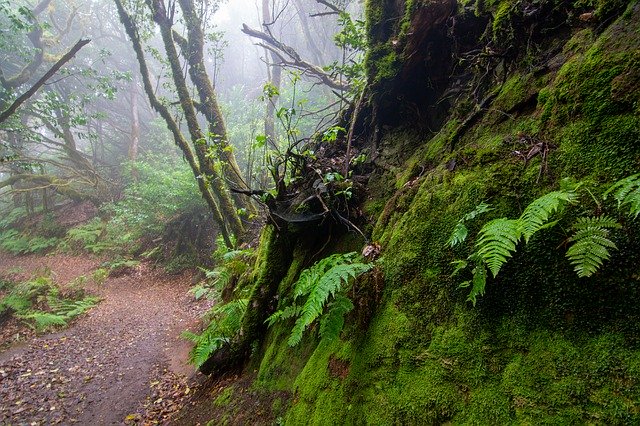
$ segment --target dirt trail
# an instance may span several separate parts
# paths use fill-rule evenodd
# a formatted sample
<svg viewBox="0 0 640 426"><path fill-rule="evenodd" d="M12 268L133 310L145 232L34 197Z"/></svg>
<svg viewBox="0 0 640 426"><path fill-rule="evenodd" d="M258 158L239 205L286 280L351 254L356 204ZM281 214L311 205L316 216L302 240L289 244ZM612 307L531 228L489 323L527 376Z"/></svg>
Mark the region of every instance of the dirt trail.
<svg viewBox="0 0 640 426"><path fill-rule="evenodd" d="M160 376L169 374L173 377L192 375L193 369L185 363L190 345L178 336L182 331L195 325L200 314L207 308L206 304L195 303L187 291L192 279L191 275L167 276L143 264L129 274L116 278L109 278L106 282L89 290L104 300L63 332L36 337L21 345L0 353L0 424L41 424L72 423L96 425L122 424L127 416L140 411L144 403L153 404L149 399L156 386L166 381ZM0 273L19 268L27 275L32 271L49 267L57 283L65 283L98 267L100 261L63 255L47 257L27 256L18 258L0 254Z"/></svg>

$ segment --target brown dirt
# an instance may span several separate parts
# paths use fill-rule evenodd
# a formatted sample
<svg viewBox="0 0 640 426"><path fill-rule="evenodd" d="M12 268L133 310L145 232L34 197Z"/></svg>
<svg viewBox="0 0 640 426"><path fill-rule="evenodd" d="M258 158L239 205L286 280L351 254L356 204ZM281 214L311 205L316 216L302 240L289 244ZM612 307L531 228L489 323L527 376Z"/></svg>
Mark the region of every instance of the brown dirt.
<svg viewBox="0 0 640 426"><path fill-rule="evenodd" d="M190 381L194 379L193 369L185 363L190 345L178 336L183 330L196 327L199 317L209 306L209 302L195 302L187 292L193 278L192 273L168 276L143 263L124 276L108 279L100 286L90 285L88 291L102 297L101 302L67 329L59 333L33 337L20 344L0 353L0 424L80 424L103 425L137 422L148 424L163 422L172 413L178 410L190 391ZM0 276L9 274L16 279L25 279L48 268L57 283L63 285L82 275L88 275L100 265L100 259L65 255L16 257L0 253Z"/></svg>
<svg viewBox="0 0 640 426"><path fill-rule="evenodd" d="M281 424L281 419L289 405L291 400L291 393L283 391L263 391L253 387L254 375L247 371L242 372L230 372L220 377L214 377L205 379L201 376L198 384L194 386L194 390L179 412L172 417L171 424L183 426L223 425L238 426L250 425L255 426L265 426L277 424Z"/></svg>

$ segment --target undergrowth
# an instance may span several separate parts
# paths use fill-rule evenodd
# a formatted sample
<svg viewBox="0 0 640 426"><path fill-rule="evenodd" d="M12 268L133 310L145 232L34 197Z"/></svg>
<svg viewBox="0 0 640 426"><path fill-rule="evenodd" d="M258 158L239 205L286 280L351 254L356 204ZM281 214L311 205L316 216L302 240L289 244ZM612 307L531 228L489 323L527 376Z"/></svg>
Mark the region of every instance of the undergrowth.
<svg viewBox="0 0 640 426"><path fill-rule="evenodd" d="M218 300L220 303L211 309L203 316L203 320L208 326L199 334L187 331L183 332L183 337L193 342L194 346L190 353L190 362L197 368L201 367L215 352L224 348L230 349L240 333L243 317L247 309L249 289L237 284L239 280L250 272L250 264L254 257L254 251L250 249L244 249L230 250L224 243L220 235L217 240L217 248L212 255L213 259L217 266L213 269L199 268L204 274L204 279L190 290L196 300L205 297L211 299ZM222 296L226 293L231 294L233 298L225 303Z"/></svg>
<svg viewBox="0 0 640 426"><path fill-rule="evenodd" d="M361 262L356 252L342 254L334 254L319 261L309 268L302 271L299 278L293 286L293 300L290 305L276 312L267 319L270 326L277 322L295 318L295 323L288 341L289 346L295 346L302 340L303 332L320 317L320 324L319 331L321 339L332 339L338 336L344 325L344 316L354 308L352 301L347 297L347 293L356 278L373 268L373 264L366 264Z"/></svg>
<svg viewBox="0 0 640 426"><path fill-rule="evenodd" d="M21 320L27 325L38 332L43 332L68 325L69 321L81 315L98 303L98 298L84 295L84 291L80 287L83 282L72 283L66 291L71 294L66 294L47 276L42 276L31 280L15 284L7 284L8 292L0 301L0 318L5 318L12 315Z"/></svg>
<svg viewBox="0 0 640 426"><path fill-rule="evenodd" d="M475 250L465 259L453 262L455 266L453 276L470 266L472 278L461 283L459 287L471 287L468 299L475 305L478 296L484 295L488 270L495 279L502 267L516 251L521 240L527 243L538 232L555 226L562 220L565 207L573 205L584 208L586 202L581 202L577 192L582 184L577 184L574 189L549 192L530 203L518 219L497 218L485 223L477 234L474 246ZM584 278L593 276L611 256L610 251L618 248L610 237L611 230L623 228L619 221L598 211L594 215L578 217L568 226L572 234L565 240L569 248L565 254L579 278ZM605 201L611 193L618 204L618 209L625 209L629 215L635 218L640 214L640 174L635 174L617 182L604 192L602 197ZM464 222L473 219L480 214L491 210L489 205L483 202L473 211L462 218L456 225L448 242L451 247L456 247L466 240L468 232ZM587 192L601 211L602 205L588 189ZM559 217L551 222L550 218L554 215Z"/></svg>

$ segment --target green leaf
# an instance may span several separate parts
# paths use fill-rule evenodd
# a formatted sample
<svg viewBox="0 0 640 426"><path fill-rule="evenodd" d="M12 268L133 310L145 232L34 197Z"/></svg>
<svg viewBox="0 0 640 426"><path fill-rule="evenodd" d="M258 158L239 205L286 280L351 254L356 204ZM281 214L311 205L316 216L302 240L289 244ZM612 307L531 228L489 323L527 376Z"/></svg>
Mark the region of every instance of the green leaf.
<svg viewBox="0 0 640 426"><path fill-rule="evenodd" d="M576 201L576 196L574 192L555 191L546 194L531 202L525 209L519 220L521 225L523 237L527 243L532 235L545 227L551 214L555 213L566 204Z"/></svg>
<svg viewBox="0 0 640 426"><path fill-rule="evenodd" d="M501 218L492 220L484 225L479 232L479 237L476 243L477 253L480 257L487 265L491 271L493 276L496 277L502 266L512 255L522 235L520 220Z"/></svg>
<svg viewBox="0 0 640 426"><path fill-rule="evenodd" d="M575 271L579 277L590 277L601 267L604 261L610 259L610 254L608 249L617 249L616 245L609 238L609 230L622 227L618 222L611 218L604 216L602 217L584 217L577 219L572 228L575 232L568 240L573 243L566 253L567 257L573 266Z"/></svg>

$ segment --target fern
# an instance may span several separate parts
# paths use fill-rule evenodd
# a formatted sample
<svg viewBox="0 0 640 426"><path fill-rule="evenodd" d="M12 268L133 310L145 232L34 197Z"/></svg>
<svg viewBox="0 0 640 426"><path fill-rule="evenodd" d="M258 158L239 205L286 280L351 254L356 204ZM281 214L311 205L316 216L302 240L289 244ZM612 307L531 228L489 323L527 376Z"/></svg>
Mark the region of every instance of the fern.
<svg viewBox="0 0 640 426"><path fill-rule="evenodd" d="M609 238L609 229L614 228L620 228L621 226L616 220L606 217L587 217L579 218L572 227L575 232L569 241L573 243L567 252L566 256L570 261L579 277L591 277L602 265L604 261L610 259L610 254L608 249L617 249L616 245Z"/></svg>
<svg viewBox="0 0 640 426"><path fill-rule="evenodd" d="M472 211L468 213L461 219L457 222L451 235L447 243L449 245L453 248L458 245L465 241L468 235L468 229L464 223L466 221L474 219L481 214L492 210L489 204L482 202Z"/></svg>
<svg viewBox="0 0 640 426"><path fill-rule="evenodd" d="M43 251L57 246L60 241L58 238L54 237L49 238L45 238L40 236L32 237L28 242L27 251L30 253L35 253Z"/></svg>
<svg viewBox="0 0 640 426"><path fill-rule="evenodd" d="M519 220L523 236L527 243L532 235L544 228L553 226L555 222L548 222L550 216L568 203L573 203L576 199L575 192L553 191L542 196L530 203L525 209Z"/></svg>
<svg viewBox="0 0 640 426"><path fill-rule="evenodd" d="M322 316L320 323L319 332L321 339L325 339L329 340L337 338L344 325L345 315L355 307L350 299L342 295L337 295L334 301L329 304L327 314Z"/></svg>
<svg viewBox="0 0 640 426"><path fill-rule="evenodd" d="M487 265L495 278L503 265L516 249L516 247L522 235L522 228L519 220L502 218L492 220L484 225L479 232L479 237L476 243L477 254Z"/></svg>
<svg viewBox="0 0 640 426"><path fill-rule="evenodd" d="M473 279L464 282L459 285L460 288L464 288L471 287L470 292L466 300L470 302L475 306L477 301L477 297L484 295L486 284L487 272L485 267L483 263L478 259L476 261L476 265L472 271Z"/></svg>
<svg viewBox="0 0 640 426"><path fill-rule="evenodd" d="M270 328L276 322L298 317L302 311L302 307L293 303L292 305L288 306L283 309L276 312L268 317L266 321Z"/></svg>
<svg viewBox="0 0 640 426"><path fill-rule="evenodd" d="M29 252L29 240L24 236L16 230L12 229L7 231L0 233L0 248L9 252L13 254L23 254Z"/></svg>
<svg viewBox="0 0 640 426"><path fill-rule="evenodd" d="M23 217L27 216L26 208L22 207L18 207L5 214L2 214L3 218L0 221L0 230L9 228L14 222Z"/></svg>
<svg viewBox="0 0 640 426"><path fill-rule="evenodd" d="M17 315L17 317L24 320L33 321L35 330L39 332L45 331L55 327L63 327L67 325L67 318L63 315L47 312L39 311L35 311L27 314L21 314Z"/></svg>
<svg viewBox="0 0 640 426"><path fill-rule="evenodd" d="M203 364L217 351L226 345L230 345L235 337L239 334L243 316L247 309L248 299L238 299L223 305L216 306L206 315L210 318L210 322L207 327L201 334L197 334L189 332L185 332L181 335L195 344L190 353L189 361L198 368Z"/></svg>
<svg viewBox="0 0 640 426"><path fill-rule="evenodd" d="M618 203L618 209L625 205L629 207L629 214L636 218L640 213L640 173L638 173L627 177L617 182L608 189L604 194L604 198L606 199L610 193L613 193L614 198Z"/></svg>
<svg viewBox="0 0 640 426"><path fill-rule="evenodd" d="M321 337L326 338L336 337L344 323L344 315L354 307L351 301L342 294L356 277L372 269L373 265L356 262L358 255L354 252L344 254L335 254L323 259L312 266L302 271L293 289L293 304L276 312L267 319L269 326L279 321L291 318L297 318L288 341L289 346L294 346L299 343L305 330L324 313L325 307L329 304L328 313L321 320ZM297 299L307 296L303 306L297 305Z"/></svg>
<svg viewBox="0 0 640 426"><path fill-rule="evenodd" d="M88 223L71 229L67 233L67 237L72 241L81 243L85 248L95 244L103 234L105 230L105 224L99 219L94 219Z"/></svg>

